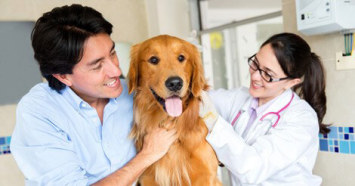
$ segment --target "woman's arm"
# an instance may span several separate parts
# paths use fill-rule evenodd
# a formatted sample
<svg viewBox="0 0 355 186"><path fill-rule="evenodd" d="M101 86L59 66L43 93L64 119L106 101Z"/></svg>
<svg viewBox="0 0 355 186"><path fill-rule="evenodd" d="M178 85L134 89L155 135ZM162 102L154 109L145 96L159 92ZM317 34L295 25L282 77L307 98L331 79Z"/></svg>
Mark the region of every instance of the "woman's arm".
<svg viewBox="0 0 355 186"><path fill-rule="evenodd" d="M292 115L284 116L290 118L284 118L277 128L271 130L269 134L258 137L256 141L251 145L246 144L243 138L238 135L227 121L220 117L219 118L210 134L206 138L214 149L220 161L243 183L254 184L258 184L269 178L271 176L297 161L299 157L303 155L307 149L314 148L315 153L317 153L318 136L318 125L315 113L304 109L302 110L297 110L291 111Z"/></svg>

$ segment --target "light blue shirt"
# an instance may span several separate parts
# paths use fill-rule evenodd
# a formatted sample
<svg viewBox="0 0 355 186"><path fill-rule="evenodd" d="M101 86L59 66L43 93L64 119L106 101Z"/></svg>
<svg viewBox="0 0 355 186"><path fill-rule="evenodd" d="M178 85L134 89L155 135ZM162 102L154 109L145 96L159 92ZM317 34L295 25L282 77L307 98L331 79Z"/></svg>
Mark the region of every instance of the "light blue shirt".
<svg viewBox="0 0 355 186"><path fill-rule="evenodd" d="M45 83L38 84L31 89L29 93L24 96L18 104L16 118L16 126L12 136L11 146L10 149L19 167L23 173L26 179L26 185L86 185L94 183L110 174L123 166L134 157L136 153L133 141L128 137L133 123L133 100L132 96L128 94L128 89L125 81L121 80L123 91L119 97L114 99L110 99L104 109L103 121L102 125L95 109L79 97L68 87L60 94L53 90Z"/></svg>

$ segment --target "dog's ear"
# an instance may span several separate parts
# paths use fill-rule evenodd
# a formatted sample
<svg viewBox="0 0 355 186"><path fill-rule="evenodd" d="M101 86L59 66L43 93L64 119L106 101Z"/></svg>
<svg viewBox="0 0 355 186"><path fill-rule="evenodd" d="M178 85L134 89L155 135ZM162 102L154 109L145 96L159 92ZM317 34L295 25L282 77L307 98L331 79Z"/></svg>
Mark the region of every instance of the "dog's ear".
<svg viewBox="0 0 355 186"><path fill-rule="evenodd" d="M137 88L139 79L139 67L138 62L139 64L138 57L138 52L140 45L141 44L137 44L133 46L132 47L130 53L130 65L127 77L128 79L128 85L129 93L131 93Z"/></svg>
<svg viewBox="0 0 355 186"><path fill-rule="evenodd" d="M192 71L191 90L192 93L194 97L198 97L199 96L201 91L207 89L208 87L204 76L204 72L201 59L200 54L198 50L194 45L189 43L189 44L191 48L189 49L192 63L192 67L193 67Z"/></svg>

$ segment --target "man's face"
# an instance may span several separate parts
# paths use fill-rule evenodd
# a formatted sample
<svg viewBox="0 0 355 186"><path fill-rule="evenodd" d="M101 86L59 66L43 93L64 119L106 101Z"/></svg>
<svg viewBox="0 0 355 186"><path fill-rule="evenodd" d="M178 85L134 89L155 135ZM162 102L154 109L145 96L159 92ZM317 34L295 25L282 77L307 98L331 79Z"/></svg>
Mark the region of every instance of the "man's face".
<svg viewBox="0 0 355 186"><path fill-rule="evenodd" d="M67 74L66 77L69 83L70 88L80 97L84 100L89 103L97 101L102 98L114 98L119 96L122 92L122 88L119 77L121 75L121 71L119 68L119 62L116 53L114 49L114 43L108 34L99 34L92 36L86 41L84 45L83 56L79 63L74 66L72 74Z"/></svg>

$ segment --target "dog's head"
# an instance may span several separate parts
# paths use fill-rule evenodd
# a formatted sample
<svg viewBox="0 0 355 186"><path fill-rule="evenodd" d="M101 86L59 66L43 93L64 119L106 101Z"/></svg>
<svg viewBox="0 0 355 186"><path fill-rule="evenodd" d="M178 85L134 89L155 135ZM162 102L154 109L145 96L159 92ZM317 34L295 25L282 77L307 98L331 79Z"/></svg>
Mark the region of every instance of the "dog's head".
<svg viewBox="0 0 355 186"><path fill-rule="evenodd" d="M207 88L203 73L202 65L199 52L195 46L190 43L178 38L166 35L161 35L145 41L132 47L131 52L131 61L128 74L129 86L129 92L131 93L135 90L147 90L169 115L175 117L180 115L182 111L182 102L186 100L191 96L198 97L201 90Z"/></svg>

